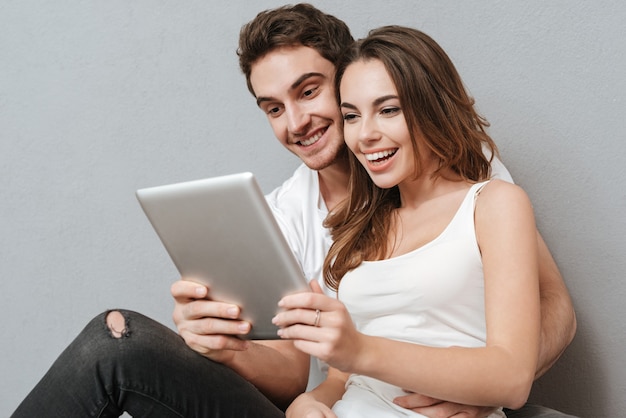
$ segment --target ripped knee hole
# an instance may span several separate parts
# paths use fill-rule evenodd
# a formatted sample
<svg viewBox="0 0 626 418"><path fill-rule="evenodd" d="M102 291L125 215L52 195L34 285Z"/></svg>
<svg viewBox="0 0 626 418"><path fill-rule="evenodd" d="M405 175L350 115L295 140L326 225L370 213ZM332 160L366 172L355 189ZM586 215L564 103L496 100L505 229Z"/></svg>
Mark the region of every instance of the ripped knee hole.
<svg viewBox="0 0 626 418"><path fill-rule="evenodd" d="M125 319L121 312L117 311L112 311L107 314L106 319L106 324L110 331L111 335L115 338L121 338L128 335L128 331Z"/></svg>

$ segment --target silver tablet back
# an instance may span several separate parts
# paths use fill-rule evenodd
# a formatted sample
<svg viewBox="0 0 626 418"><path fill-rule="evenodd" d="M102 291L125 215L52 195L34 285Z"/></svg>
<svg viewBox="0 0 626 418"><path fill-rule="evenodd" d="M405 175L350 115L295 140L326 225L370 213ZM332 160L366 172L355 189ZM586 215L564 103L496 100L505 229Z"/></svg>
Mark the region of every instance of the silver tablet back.
<svg viewBox="0 0 626 418"><path fill-rule="evenodd" d="M277 329L270 321L277 311L277 303L284 294L309 289L300 267L289 247L252 173L241 173L232 175L148 188L138 190L136 195L144 211L182 277L209 285L212 299L238 304L242 309L242 317L252 323L252 330L247 339L275 339Z"/></svg>

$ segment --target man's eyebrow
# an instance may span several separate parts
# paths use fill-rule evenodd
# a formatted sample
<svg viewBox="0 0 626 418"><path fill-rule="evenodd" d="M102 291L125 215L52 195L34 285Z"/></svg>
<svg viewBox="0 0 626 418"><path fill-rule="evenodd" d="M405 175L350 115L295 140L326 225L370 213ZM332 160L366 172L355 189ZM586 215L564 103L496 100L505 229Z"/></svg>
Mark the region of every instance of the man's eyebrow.
<svg viewBox="0 0 626 418"><path fill-rule="evenodd" d="M324 74L317 72L309 72L302 75L291 84L289 88L289 92L297 88L304 82L309 79L313 77L321 77L325 78L326 76ZM257 106L260 106L262 102L272 101L275 99L271 97L259 96L256 100Z"/></svg>
<svg viewBox="0 0 626 418"><path fill-rule="evenodd" d="M300 86L302 83L310 78L315 77L320 77L324 78L327 77L323 74L318 72L310 72L302 75L290 86L290 90L293 90Z"/></svg>

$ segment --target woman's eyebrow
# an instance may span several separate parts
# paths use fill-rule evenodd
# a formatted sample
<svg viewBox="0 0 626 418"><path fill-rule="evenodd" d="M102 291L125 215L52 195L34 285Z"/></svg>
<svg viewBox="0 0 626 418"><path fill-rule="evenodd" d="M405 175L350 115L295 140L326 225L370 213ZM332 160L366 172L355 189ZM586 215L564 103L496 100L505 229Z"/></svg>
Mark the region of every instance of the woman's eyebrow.
<svg viewBox="0 0 626 418"><path fill-rule="evenodd" d="M389 100L395 99L399 99L397 95L386 95L376 99L373 101L373 105L376 106L380 105L385 102ZM350 103L346 102L342 102L339 107L343 107L351 109L356 109L356 106Z"/></svg>
<svg viewBox="0 0 626 418"><path fill-rule="evenodd" d="M373 105L379 105L389 100L395 99L399 99L397 95L385 95L374 100Z"/></svg>

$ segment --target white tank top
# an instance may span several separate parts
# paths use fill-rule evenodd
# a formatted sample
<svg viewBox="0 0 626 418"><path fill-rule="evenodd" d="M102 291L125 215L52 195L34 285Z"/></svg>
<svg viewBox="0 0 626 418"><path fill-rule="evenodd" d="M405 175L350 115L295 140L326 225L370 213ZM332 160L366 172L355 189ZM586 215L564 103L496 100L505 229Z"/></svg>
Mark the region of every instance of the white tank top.
<svg viewBox="0 0 626 418"><path fill-rule="evenodd" d="M346 306L358 330L365 334L431 346L444 347L452 346L477 347L485 345L486 335L483 268L475 231L474 219L475 197L486 181L471 186L452 220L440 235L425 245L408 253L386 260L365 262L345 275L341 281L338 293L339 298ZM398 407L392 403L393 398L406 394L402 389L368 377L354 375L348 380L346 396L333 409L340 418L357 417L361 414L375 410L377 417L422 416ZM499 411L492 416L501 416Z"/></svg>
<svg viewBox="0 0 626 418"><path fill-rule="evenodd" d="M359 330L366 334L427 345L444 347L458 345L471 347L484 345L486 334L485 328L484 281L481 258L476 238L474 224L474 204L476 193L485 183L478 183L470 188L453 218L441 234L430 242L408 253L386 260L364 262L357 268L347 273L341 281L338 293L339 298L346 306Z"/></svg>

